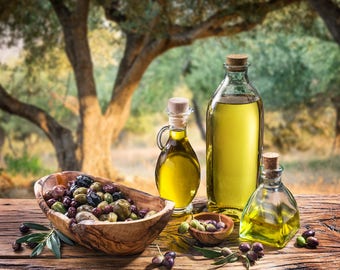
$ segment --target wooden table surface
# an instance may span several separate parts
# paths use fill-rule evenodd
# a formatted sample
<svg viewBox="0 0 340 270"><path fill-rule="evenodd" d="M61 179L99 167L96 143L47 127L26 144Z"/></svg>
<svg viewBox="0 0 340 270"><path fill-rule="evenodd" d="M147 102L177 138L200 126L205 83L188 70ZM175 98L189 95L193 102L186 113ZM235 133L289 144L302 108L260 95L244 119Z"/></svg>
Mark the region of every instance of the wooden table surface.
<svg viewBox="0 0 340 270"><path fill-rule="evenodd" d="M239 262L225 265L221 268L211 265L212 260L205 259L202 255L192 249L177 233L178 224L187 217L173 218L160 235L145 251L138 255L124 257L109 255L96 251L90 250L78 245L72 246L62 245L62 259L56 259L50 250L46 248L38 257L30 258L31 249L24 246L23 250L19 252L14 252L10 244L22 235L18 229L21 222L33 222L48 225L49 222L40 209L35 199L0 199L0 269L158 269L151 264L152 257L158 254L157 244L162 252L173 250L177 252L177 256L173 269L247 269ZM298 248L294 246L296 235L283 249L277 249L265 247L265 256L249 269L340 269L340 194L335 195L295 195L299 207L301 222L300 234L307 228L313 228L320 243L317 249ZM236 250L239 244L238 233L238 224L237 223L231 237L220 245ZM195 204L196 208L204 205L204 200L196 199ZM195 243L189 236L188 239L191 244Z"/></svg>

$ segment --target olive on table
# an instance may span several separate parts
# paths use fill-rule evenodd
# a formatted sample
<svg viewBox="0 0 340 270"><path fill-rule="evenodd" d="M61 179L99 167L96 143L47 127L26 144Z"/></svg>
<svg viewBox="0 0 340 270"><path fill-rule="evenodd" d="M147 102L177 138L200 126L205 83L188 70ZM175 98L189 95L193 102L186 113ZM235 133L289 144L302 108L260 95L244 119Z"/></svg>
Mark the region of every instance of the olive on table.
<svg viewBox="0 0 340 270"><path fill-rule="evenodd" d="M20 251L22 247L21 244L22 243L17 243L15 240L12 244L12 247L13 251L18 252L16 251Z"/></svg>
<svg viewBox="0 0 340 270"><path fill-rule="evenodd" d="M313 236L314 238L315 234L315 231L313 230L306 230L306 231L302 233L302 237L304 237L306 239L309 237Z"/></svg>
<svg viewBox="0 0 340 270"><path fill-rule="evenodd" d="M24 234L28 232L30 229L29 227L24 224L21 224L19 227L20 232Z"/></svg>
<svg viewBox="0 0 340 270"><path fill-rule="evenodd" d="M242 252L246 252L250 251L251 247L249 243L241 243L239 246L239 250Z"/></svg>
<svg viewBox="0 0 340 270"><path fill-rule="evenodd" d="M319 244L319 242L317 238L312 236L311 236L307 238L306 241L306 247L313 249L317 247Z"/></svg>

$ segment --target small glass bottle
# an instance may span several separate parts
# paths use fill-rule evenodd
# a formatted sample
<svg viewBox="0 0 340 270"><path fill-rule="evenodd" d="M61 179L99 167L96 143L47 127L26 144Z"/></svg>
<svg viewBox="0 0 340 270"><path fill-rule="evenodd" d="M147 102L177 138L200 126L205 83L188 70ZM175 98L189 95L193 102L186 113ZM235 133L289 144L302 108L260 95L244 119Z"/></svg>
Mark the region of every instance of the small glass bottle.
<svg viewBox="0 0 340 270"><path fill-rule="evenodd" d="M263 154L263 166L261 176L262 182L250 198L243 212L240 222L240 229L239 234L241 238L252 241L258 241L267 245L281 248L285 246L298 230L300 226L299 212L297 204L292 194L284 185L281 181L281 176L283 172L283 168L279 164L279 154L270 152Z"/></svg>
<svg viewBox="0 0 340 270"><path fill-rule="evenodd" d="M169 125L165 126L158 132L157 139L157 144L161 151L157 161L155 172L156 183L160 196L175 203L174 215L179 215L190 212L192 208L191 203L197 192L200 182L200 165L196 155L187 137L187 133L186 129L188 116L191 114L192 110L189 106L188 98L175 97L168 100L168 105ZM164 146L162 142L162 134L169 129L169 138Z"/></svg>
<svg viewBox="0 0 340 270"><path fill-rule="evenodd" d="M207 187L208 207L209 211L218 212L222 212L232 217L237 221L241 217L242 211L247 201L258 185L260 161L263 141L263 106L261 98L257 91L249 81L247 73L248 66L247 59L247 55L241 54L233 54L227 56L226 63L226 75L224 79L220 84L214 94L207 108L206 160L207 168Z"/></svg>

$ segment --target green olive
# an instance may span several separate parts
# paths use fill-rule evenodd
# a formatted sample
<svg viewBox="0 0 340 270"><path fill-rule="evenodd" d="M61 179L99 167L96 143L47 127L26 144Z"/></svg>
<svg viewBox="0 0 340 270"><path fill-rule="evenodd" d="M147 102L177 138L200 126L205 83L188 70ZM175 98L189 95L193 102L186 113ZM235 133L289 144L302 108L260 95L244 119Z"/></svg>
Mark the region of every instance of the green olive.
<svg viewBox="0 0 340 270"><path fill-rule="evenodd" d="M110 212L108 215L107 220L110 222L116 222L118 218L118 217L114 212Z"/></svg>
<svg viewBox="0 0 340 270"><path fill-rule="evenodd" d="M133 220L138 220L138 218L137 214L136 214L132 212L131 213L129 217Z"/></svg>
<svg viewBox="0 0 340 270"><path fill-rule="evenodd" d="M64 206L61 202L57 201L51 206L52 211L53 210L59 212L63 214L67 213L66 212L66 210Z"/></svg>
<svg viewBox="0 0 340 270"><path fill-rule="evenodd" d="M296 243L298 247L305 247L307 242L306 243L306 239L302 236L298 236L296 239Z"/></svg>
<svg viewBox="0 0 340 270"><path fill-rule="evenodd" d="M95 182L91 184L90 189L95 190L93 191L97 192L102 190L102 184L99 182Z"/></svg>
<svg viewBox="0 0 340 270"><path fill-rule="evenodd" d="M73 193L73 197L74 197L79 194L87 194L87 188L85 187L80 187L76 189Z"/></svg>
<svg viewBox="0 0 340 270"><path fill-rule="evenodd" d="M78 195L74 196L75 202L76 200L79 204L83 204L87 203L87 199L86 194L76 194Z"/></svg>
<svg viewBox="0 0 340 270"><path fill-rule="evenodd" d="M117 214L119 220L123 221L127 219L130 216L131 212L131 206L129 202L127 200L123 199L119 199L113 203L113 212Z"/></svg>
<svg viewBox="0 0 340 270"><path fill-rule="evenodd" d="M96 206L99 208L103 210L105 207L106 205L107 207L108 203L107 201L103 201L101 202Z"/></svg>
<svg viewBox="0 0 340 270"><path fill-rule="evenodd" d="M178 228L178 233L183 234L187 233L190 226L189 223L184 221L185 222L182 222Z"/></svg>
<svg viewBox="0 0 340 270"><path fill-rule="evenodd" d="M102 202L104 199L104 193L100 191L98 191L99 192L96 192L97 194L101 199Z"/></svg>
<svg viewBox="0 0 340 270"><path fill-rule="evenodd" d="M104 200L108 202L109 204L113 202L113 198L112 194L108 193L104 193Z"/></svg>
<svg viewBox="0 0 340 270"><path fill-rule="evenodd" d="M197 219L192 219L190 222L190 227L197 229L199 227L200 223Z"/></svg>
<svg viewBox="0 0 340 270"><path fill-rule="evenodd" d="M197 230L202 231L206 231L206 230L203 224L199 224L197 228Z"/></svg>

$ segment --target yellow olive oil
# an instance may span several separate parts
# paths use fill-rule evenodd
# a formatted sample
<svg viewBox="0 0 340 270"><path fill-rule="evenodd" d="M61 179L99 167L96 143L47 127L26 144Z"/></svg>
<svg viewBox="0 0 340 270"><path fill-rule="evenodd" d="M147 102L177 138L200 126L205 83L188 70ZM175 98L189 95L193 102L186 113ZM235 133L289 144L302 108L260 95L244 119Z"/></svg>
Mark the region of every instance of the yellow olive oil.
<svg viewBox="0 0 340 270"><path fill-rule="evenodd" d="M274 152L262 153L261 183L249 199L243 211L240 223L239 236L244 239L252 241L258 241L268 245L281 248L285 246L292 237L293 237L300 227L300 222L298 206L294 197L287 187L282 183L281 179L283 171L283 167L279 163L279 154Z"/></svg>
<svg viewBox="0 0 340 270"><path fill-rule="evenodd" d="M175 204L175 214L184 211L185 208L189 206L196 194L200 183L200 166L197 157L190 144L187 138L185 130L170 130L170 135L168 140L157 161L156 168L156 183L160 196L166 199L173 201Z"/></svg>
<svg viewBox="0 0 340 270"><path fill-rule="evenodd" d="M288 242L295 234L298 230L300 226L299 212L297 210L295 213L287 212L288 213L282 212L283 213L273 211L272 213L260 211L256 208L243 217L240 226L240 237L247 240L252 241L259 241L267 245L281 248L285 246Z"/></svg>
<svg viewBox="0 0 340 270"><path fill-rule="evenodd" d="M210 211L216 211L225 213L239 219L246 204L249 198L256 188L258 183L259 167L259 156L261 152L262 142L262 102L260 98L255 96L241 95L219 97L218 102L213 102L209 105L207 113L207 186L208 206Z"/></svg>

